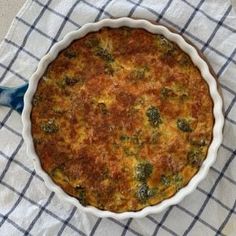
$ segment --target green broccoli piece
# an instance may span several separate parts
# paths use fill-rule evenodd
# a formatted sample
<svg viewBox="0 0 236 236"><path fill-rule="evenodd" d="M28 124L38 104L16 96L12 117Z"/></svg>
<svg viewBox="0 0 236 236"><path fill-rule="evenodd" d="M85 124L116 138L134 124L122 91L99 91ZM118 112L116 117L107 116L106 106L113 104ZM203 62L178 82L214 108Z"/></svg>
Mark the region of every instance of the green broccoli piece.
<svg viewBox="0 0 236 236"><path fill-rule="evenodd" d="M195 148L191 150L190 150L187 155L187 157L188 163L194 167L200 167L202 163L203 158L203 154L201 150L199 149L195 149Z"/></svg>
<svg viewBox="0 0 236 236"><path fill-rule="evenodd" d="M168 98L172 97L174 94L173 90L169 89L171 88L163 87L160 92L161 96L161 98L165 99Z"/></svg>
<svg viewBox="0 0 236 236"><path fill-rule="evenodd" d="M130 77L132 79L136 81L144 79L147 71L148 71L148 69L145 65L145 67L142 67L136 68L131 72Z"/></svg>
<svg viewBox="0 0 236 236"><path fill-rule="evenodd" d="M99 46L97 47L96 47L95 51L95 55L99 57L105 61L105 62L109 63L114 62L114 59L113 56L108 52L109 51Z"/></svg>
<svg viewBox="0 0 236 236"><path fill-rule="evenodd" d="M91 48L99 46L99 45L100 42L98 38L93 38L89 39L85 42L85 46L89 48Z"/></svg>
<svg viewBox="0 0 236 236"><path fill-rule="evenodd" d="M154 189L150 189L148 185L145 183L141 183L143 184L139 185L139 187L137 191L137 197L139 200L140 201L143 203L145 203L148 199L152 197L156 194L156 190Z"/></svg>
<svg viewBox="0 0 236 236"><path fill-rule="evenodd" d="M171 182L171 181L170 177L162 175L160 181L161 179L161 183L165 186L169 186Z"/></svg>
<svg viewBox="0 0 236 236"><path fill-rule="evenodd" d="M152 106L148 108L146 112L146 116L148 117L148 120L151 126L156 127L158 127L162 122L160 114L159 109L153 106Z"/></svg>
<svg viewBox="0 0 236 236"><path fill-rule="evenodd" d="M180 174L176 174L175 176L174 174L172 181L175 185L176 186L176 190L179 190L183 185L183 178Z"/></svg>
<svg viewBox="0 0 236 236"><path fill-rule="evenodd" d="M181 57L179 62L181 66L185 67L189 67L190 66L192 62L189 56L185 54L183 54L182 57Z"/></svg>
<svg viewBox="0 0 236 236"><path fill-rule="evenodd" d="M179 129L184 132L192 132L192 128L190 126L189 122L185 119L178 119L177 121L177 125L178 129Z"/></svg>
<svg viewBox="0 0 236 236"><path fill-rule="evenodd" d="M143 143L141 139L139 132L138 134L133 134L135 135L130 136L123 134L120 136L120 141L125 142L129 142L133 144L138 147L140 147L144 144Z"/></svg>
<svg viewBox="0 0 236 236"><path fill-rule="evenodd" d="M38 145L44 142L43 141L43 140L39 138L34 137L33 139L33 143L36 145Z"/></svg>
<svg viewBox="0 0 236 236"><path fill-rule="evenodd" d="M135 171L136 177L138 181L146 181L148 177L149 178L153 171L153 167L151 163L147 162L142 162L144 163L139 163L136 167Z"/></svg>
<svg viewBox="0 0 236 236"><path fill-rule="evenodd" d="M80 203L84 206L88 205L87 204L86 199L86 192L85 188L80 186L76 186L75 190L76 192L76 196Z"/></svg>
<svg viewBox="0 0 236 236"><path fill-rule="evenodd" d="M155 40L157 48L163 53L172 53L174 51L175 47L174 43L173 43L169 40L163 36L161 35L157 35L156 38L156 42Z"/></svg>
<svg viewBox="0 0 236 236"><path fill-rule="evenodd" d="M59 129L58 125L55 123L54 119L49 119L48 121L41 124L41 128L45 133L50 134L56 133Z"/></svg>

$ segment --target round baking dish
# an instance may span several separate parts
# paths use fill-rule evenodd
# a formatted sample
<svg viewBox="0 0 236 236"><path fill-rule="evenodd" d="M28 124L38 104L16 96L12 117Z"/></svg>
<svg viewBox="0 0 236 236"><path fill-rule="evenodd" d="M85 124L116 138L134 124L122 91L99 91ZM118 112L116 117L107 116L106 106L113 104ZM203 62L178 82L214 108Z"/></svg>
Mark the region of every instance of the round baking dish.
<svg viewBox="0 0 236 236"><path fill-rule="evenodd" d="M178 203L186 196L192 192L200 182L200 181L204 179L210 167L214 162L216 158L218 149L222 140L222 132L224 120L222 109L222 100L217 89L217 84L215 79L211 73L208 65L193 46L185 41L181 35L172 32L164 26L152 24L148 20L125 18L113 19L108 19L102 20L96 23L92 23L86 24L78 30L70 33L61 41L53 46L49 52L41 60L36 71L29 80L29 84L14 90L0 89L0 99L0 104L10 106L19 112L23 109L22 117L23 125L23 137L26 143L28 156L32 158L36 172L43 178L48 188L56 193L60 199L71 203L80 209L81 211L90 213L99 217L112 217L118 219L125 219L130 217L135 218L140 218L149 214L158 213L170 206ZM158 204L153 206L149 206L137 212L128 212L118 213L100 210L91 206L82 206L77 199L66 194L59 186L55 184L45 171L42 168L38 157L35 152L31 131L31 120L30 118L32 106L31 104L33 96L37 88L38 82L48 66L57 56L59 52L69 46L73 40L80 38L91 32L95 32L104 27L118 28L124 26L135 28L142 28L154 34L160 34L177 44L180 48L190 56L193 62L199 69L203 78L208 84L211 97L213 101L213 109L214 119L213 136L212 141L209 147L207 156L205 160L197 173L186 186L180 189L175 195L170 198L165 200ZM14 98L12 99L5 99L9 93ZM6 94L5 98L1 98L2 94ZM24 96L24 109L23 106L23 94ZM19 100L14 100L15 96Z"/></svg>

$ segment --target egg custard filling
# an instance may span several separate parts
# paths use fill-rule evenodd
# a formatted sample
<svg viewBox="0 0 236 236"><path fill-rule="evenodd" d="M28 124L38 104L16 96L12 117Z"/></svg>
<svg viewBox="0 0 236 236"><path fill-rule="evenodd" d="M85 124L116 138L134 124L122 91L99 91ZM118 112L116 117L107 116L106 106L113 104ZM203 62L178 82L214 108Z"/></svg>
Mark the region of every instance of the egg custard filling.
<svg viewBox="0 0 236 236"><path fill-rule="evenodd" d="M33 106L31 114L32 128L32 133L35 149L43 168L57 185L70 195L78 199L81 204L93 206L99 209L115 212L137 211L147 206L154 205L172 196L189 182L199 169L206 156L212 137L212 132L214 120L213 113L213 105L207 84L188 55L175 44L162 36L153 34L141 29L134 29L122 27L117 29L104 28L97 32L89 33L84 37L75 41L67 48L61 52L49 66L40 80L32 102Z"/></svg>

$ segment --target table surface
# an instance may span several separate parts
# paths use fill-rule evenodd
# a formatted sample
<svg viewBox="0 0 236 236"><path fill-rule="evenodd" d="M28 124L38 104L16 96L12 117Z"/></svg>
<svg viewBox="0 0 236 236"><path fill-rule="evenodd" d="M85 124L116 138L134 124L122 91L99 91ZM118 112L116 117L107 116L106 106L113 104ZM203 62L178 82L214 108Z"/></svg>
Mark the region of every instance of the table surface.
<svg viewBox="0 0 236 236"><path fill-rule="evenodd" d="M13 19L17 13L23 5L26 0L0 0L0 41L2 41L8 30ZM231 0L231 1L236 11L236 0Z"/></svg>

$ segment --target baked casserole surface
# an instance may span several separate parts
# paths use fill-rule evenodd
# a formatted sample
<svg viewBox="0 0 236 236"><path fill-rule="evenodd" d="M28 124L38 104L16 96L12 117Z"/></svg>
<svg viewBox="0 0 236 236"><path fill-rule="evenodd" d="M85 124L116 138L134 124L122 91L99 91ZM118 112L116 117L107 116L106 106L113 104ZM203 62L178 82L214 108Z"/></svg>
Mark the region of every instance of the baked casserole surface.
<svg viewBox="0 0 236 236"><path fill-rule="evenodd" d="M209 92L207 84L187 54L182 51L178 46L160 35L152 34L142 29L134 29L123 27L117 29L104 28L98 32L90 33L84 37L73 42L69 47L62 51L48 67L40 81L33 99L33 106L31 116L33 138L36 152L40 159L42 167L50 176L66 193L77 198L81 204L115 212L137 211L147 206L156 204L170 197L189 182L199 169L206 156L212 137L213 122L213 104Z"/></svg>

